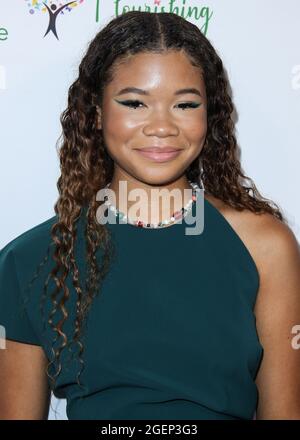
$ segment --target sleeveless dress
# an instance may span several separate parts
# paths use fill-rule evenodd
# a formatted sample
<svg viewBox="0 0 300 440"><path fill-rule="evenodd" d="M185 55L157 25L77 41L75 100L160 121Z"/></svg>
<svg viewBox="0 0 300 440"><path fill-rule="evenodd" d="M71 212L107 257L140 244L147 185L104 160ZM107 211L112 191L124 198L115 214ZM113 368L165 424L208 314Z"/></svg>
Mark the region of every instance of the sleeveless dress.
<svg viewBox="0 0 300 440"><path fill-rule="evenodd" d="M246 246L219 210L204 198L204 229L200 235L185 235L186 221L157 229L146 229L128 224L108 224L116 244L117 255L103 283L100 294L94 298L89 313L83 338L84 349L82 356L84 367L77 384L77 376L82 364L76 356L70 361L67 348L62 351L62 369L56 380L54 395L59 398L66 398L67 419L117 419L148 420L253 419L258 401L258 393L255 380L264 352L256 331L256 319L253 311L259 287L258 269ZM53 216L10 241L0 252L0 324L5 331L7 339L41 346L50 360L51 356L49 344L56 335L48 324L44 327L39 306L46 277L55 264L49 259L40 270L29 293L27 286L36 268L43 259L50 241L51 226L57 219ZM76 292L69 276L67 282L71 295L65 305L69 318L62 329L71 340L75 326L76 304ZM78 223L78 237L75 248L80 277L85 275L85 261L84 220L82 215ZM46 299L46 312L50 311L51 302L48 295ZM74 343L71 353L78 354L78 346ZM189 215L195 216L195 204ZM61 338L53 346L61 346ZM51 290L56 286L50 282Z"/></svg>

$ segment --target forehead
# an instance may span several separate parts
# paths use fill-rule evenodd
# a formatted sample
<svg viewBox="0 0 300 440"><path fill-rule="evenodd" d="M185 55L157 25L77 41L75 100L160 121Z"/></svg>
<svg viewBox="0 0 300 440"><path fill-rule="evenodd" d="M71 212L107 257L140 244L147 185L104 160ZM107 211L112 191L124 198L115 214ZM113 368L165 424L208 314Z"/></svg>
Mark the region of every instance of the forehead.
<svg viewBox="0 0 300 440"><path fill-rule="evenodd" d="M205 91L205 86L202 73L202 69L193 65L186 54L182 51L169 51L162 53L140 53L132 56L116 64L113 70L113 80L107 85L107 93L117 93L120 88L133 86L139 88L148 90L151 92L159 91L163 88L165 92L169 90L173 93L175 89L193 87L198 87L203 94Z"/></svg>

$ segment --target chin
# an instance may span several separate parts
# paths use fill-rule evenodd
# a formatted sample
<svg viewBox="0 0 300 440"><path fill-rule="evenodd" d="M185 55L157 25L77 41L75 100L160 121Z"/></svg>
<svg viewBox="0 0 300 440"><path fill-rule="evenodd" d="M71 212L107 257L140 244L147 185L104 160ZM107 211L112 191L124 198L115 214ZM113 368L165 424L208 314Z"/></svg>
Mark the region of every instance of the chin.
<svg viewBox="0 0 300 440"><path fill-rule="evenodd" d="M178 173L167 172L166 170L158 173L155 173L151 172L151 174L144 173L141 177L139 174L136 178L145 184L149 185L158 186L162 186L167 185L175 181L181 177L184 172Z"/></svg>

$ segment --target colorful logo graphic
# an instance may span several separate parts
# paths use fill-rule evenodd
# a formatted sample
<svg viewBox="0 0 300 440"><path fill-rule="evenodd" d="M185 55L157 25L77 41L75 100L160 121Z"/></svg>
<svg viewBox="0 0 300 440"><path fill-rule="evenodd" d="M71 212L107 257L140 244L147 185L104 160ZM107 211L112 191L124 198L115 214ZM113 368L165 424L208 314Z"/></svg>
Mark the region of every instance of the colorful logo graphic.
<svg viewBox="0 0 300 440"><path fill-rule="evenodd" d="M114 5L114 15L118 16L132 10L137 10L151 12L167 12L179 15L187 20L195 20L199 25L200 30L206 35L208 30L209 23L212 17L213 13L210 7L201 5L198 2L197 6L191 5L188 4L190 0L152 0L152 4L148 4L144 3L140 5L127 5L125 0L115 0L112 2ZM56 24L57 17L71 12L75 8L84 2L84 0L71 1L67 2L50 0L41 1L35 0L25 0L30 14L41 13L47 14L49 18L49 23L44 37L51 31L55 36L58 39ZM96 22L100 22L100 7L105 5L99 0L95 0L96 12ZM108 2L106 2L105 7L107 7Z"/></svg>
<svg viewBox="0 0 300 440"><path fill-rule="evenodd" d="M46 0L42 2L35 0L29 1L25 0L28 6L30 14L40 13L44 13L48 14L49 18L49 22L48 27L44 36L44 37L51 31L55 36L58 40L58 37L56 27L56 23L57 17L69 13L75 8L84 2L84 0L71 1L66 3L59 1L51 1Z"/></svg>

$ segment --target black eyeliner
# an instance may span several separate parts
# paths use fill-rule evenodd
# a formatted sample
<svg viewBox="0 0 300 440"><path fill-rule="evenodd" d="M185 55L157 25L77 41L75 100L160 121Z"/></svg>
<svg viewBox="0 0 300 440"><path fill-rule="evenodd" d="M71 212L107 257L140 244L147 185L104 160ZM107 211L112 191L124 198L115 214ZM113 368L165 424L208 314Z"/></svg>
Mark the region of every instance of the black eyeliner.
<svg viewBox="0 0 300 440"><path fill-rule="evenodd" d="M116 100L116 102L120 103L122 105L130 107L130 104L132 104L132 106L132 107L137 107L139 103L140 104L144 104L141 101L137 100L128 100L120 101ZM178 106L180 106L181 105L186 107L187 108L197 108L202 105L202 103L188 102L184 103L179 103ZM133 104L138 104L135 106Z"/></svg>

